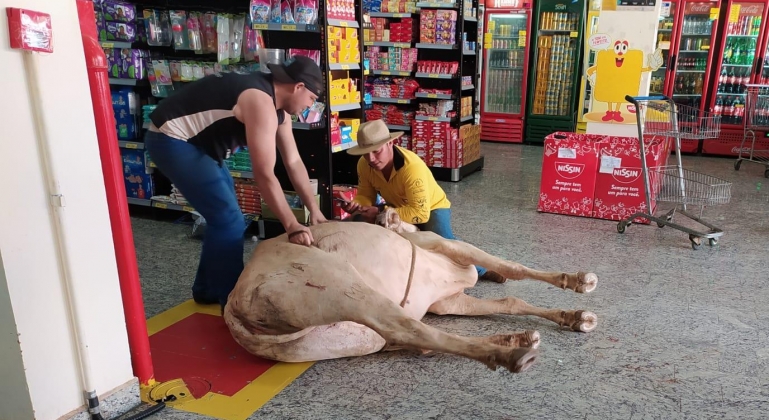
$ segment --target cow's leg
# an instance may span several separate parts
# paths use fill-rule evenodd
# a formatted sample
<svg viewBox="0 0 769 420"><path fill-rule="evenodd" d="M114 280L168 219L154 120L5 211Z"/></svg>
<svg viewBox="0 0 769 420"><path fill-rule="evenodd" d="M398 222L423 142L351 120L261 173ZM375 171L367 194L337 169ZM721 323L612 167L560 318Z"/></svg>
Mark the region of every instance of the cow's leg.
<svg viewBox="0 0 769 420"><path fill-rule="evenodd" d="M363 281L357 271L342 259L318 250L293 245L290 270L259 275L258 286L252 288L246 293L236 288L225 311L225 316L230 322L235 320L242 326L236 330L268 332L275 334L292 334L307 328L349 321L367 326L380 335L388 345L417 350L426 350L459 355L482 362L492 369L502 366L513 372L522 372L534 363L538 351L530 348L515 348L446 333L407 316L403 309L374 290ZM243 287L247 287L248 282L242 282Z"/></svg>
<svg viewBox="0 0 769 420"><path fill-rule="evenodd" d="M479 299L460 293L434 303L427 311L439 315L456 315L477 316L493 314L528 315L532 315L547 319L554 322L563 327L568 327L575 331L589 332L597 327L597 317L594 313L580 310L574 311L568 311L557 309L546 309L533 306L518 298L513 297L491 300Z"/></svg>
<svg viewBox="0 0 769 420"><path fill-rule="evenodd" d="M579 272L575 273L549 272L534 270L517 263L507 261L489 254L465 242L448 240L442 238L437 235L432 235L428 232L419 232L417 233L402 233L402 235L422 248L443 254L457 263L463 265L479 265L499 273L507 279L518 280L530 279L541 280L563 289L567 288L580 293L588 293L595 289L598 279L594 273Z"/></svg>

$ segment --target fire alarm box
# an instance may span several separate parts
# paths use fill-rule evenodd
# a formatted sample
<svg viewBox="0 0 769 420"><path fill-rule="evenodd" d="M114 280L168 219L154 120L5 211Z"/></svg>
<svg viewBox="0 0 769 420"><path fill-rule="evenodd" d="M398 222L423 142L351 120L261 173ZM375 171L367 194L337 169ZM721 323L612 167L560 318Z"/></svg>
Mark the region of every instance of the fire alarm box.
<svg viewBox="0 0 769 420"><path fill-rule="evenodd" d="M9 31L10 47L16 49L21 49L31 51L53 53L51 19L50 15L45 13L10 7L6 9L9 25Z"/></svg>

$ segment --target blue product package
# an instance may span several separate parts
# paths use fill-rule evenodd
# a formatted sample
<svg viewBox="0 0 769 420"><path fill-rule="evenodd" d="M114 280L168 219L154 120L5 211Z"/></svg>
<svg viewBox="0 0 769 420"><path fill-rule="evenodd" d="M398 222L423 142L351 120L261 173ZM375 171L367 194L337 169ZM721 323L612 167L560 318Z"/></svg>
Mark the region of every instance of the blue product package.
<svg viewBox="0 0 769 420"><path fill-rule="evenodd" d="M143 199L148 199L154 195L152 177L147 170L144 151L140 150L126 149L121 149L123 165L123 174L125 185L126 193L128 197Z"/></svg>
<svg viewBox="0 0 769 420"><path fill-rule="evenodd" d="M133 140L137 138L137 127L136 116L129 113L127 109L115 109L116 128L117 134L119 140Z"/></svg>
<svg viewBox="0 0 769 420"><path fill-rule="evenodd" d="M350 143L353 141L351 136L352 132L352 126L342 126L340 127L341 137L341 144L345 144Z"/></svg>

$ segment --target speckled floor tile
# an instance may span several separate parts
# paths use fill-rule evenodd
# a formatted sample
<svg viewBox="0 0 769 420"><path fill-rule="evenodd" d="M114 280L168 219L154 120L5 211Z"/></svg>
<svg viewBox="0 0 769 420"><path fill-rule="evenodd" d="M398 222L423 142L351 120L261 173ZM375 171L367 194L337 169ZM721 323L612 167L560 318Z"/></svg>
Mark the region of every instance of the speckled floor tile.
<svg viewBox="0 0 769 420"><path fill-rule="evenodd" d="M765 418L769 408L769 336L764 327L769 321L769 271L765 267L769 254L769 185L758 165L744 165L740 172L733 171L733 159L684 157L686 168L733 181L731 204L706 208L703 216L726 231L718 246L692 250L686 234L664 227L632 225L623 236L616 232L616 222L537 213L542 148L516 145L483 144L487 168L458 183L441 183L452 202L454 234L492 254L538 269L564 271L588 270L599 274L599 287L591 294L581 295L534 281L509 282L503 285L480 283L467 294L490 299L513 295L540 307L591 310L599 316L598 329L586 335L560 329L550 321L528 316L426 317L424 322L451 333L478 336L530 329L541 332L541 358L531 370L517 376L504 370L492 371L479 363L448 355L421 356L402 351L317 363L251 417L255 419L310 419L338 417L344 419L644 419ZM186 224L135 217L133 225L148 318L189 298L200 249L200 240L188 238L191 228ZM151 418L157 419L206 418L168 409ZM254 243L246 241L246 256L254 249Z"/></svg>

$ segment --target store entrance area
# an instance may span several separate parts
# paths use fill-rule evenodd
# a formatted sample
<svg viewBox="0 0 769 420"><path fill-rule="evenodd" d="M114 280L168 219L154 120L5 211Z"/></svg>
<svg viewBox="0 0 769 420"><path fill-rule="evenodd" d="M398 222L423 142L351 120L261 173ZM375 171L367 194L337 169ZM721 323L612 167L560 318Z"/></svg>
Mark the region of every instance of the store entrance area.
<svg viewBox="0 0 769 420"><path fill-rule="evenodd" d="M492 254L539 270L590 271L600 276L597 288L589 294L578 294L535 281L481 282L466 293L486 300L514 296L542 308L593 311L598 317L598 327L590 333L577 333L537 317L501 315L470 317L428 315L423 322L449 333L468 336L484 336L536 329L541 337L538 362L524 373L514 374L502 369L492 372L479 363L445 354L421 355L399 351L315 363L248 418L259 419L522 418L574 419L667 418L763 418L769 405L769 336L763 327L769 320L765 302L769 301L765 264L769 233L769 192L760 166L750 164L735 172L732 159L683 156L683 166L733 182L731 203L705 208L705 217L726 231L716 247L704 246L695 252L682 232L653 225L636 225L619 235L614 221L537 213L542 167L542 147L483 143L486 168L458 183L441 183L452 203L455 235ZM188 238L192 226L135 216L132 220L147 317L153 317L188 301L201 244L200 239ZM152 419L208 419L213 417L167 408ZM259 245L247 239L246 257Z"/></svg>

